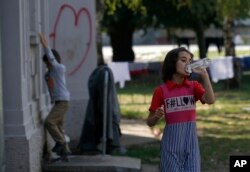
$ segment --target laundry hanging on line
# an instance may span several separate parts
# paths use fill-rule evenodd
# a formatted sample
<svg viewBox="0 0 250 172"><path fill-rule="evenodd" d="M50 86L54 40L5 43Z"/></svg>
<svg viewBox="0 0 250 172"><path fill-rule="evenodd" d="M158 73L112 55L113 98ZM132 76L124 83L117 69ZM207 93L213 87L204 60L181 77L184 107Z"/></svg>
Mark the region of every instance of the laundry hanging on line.
<svg viewBox="0 0 250 172"><path fill-rule="evenodd" d="M228 57L223 57L211 60L211 63L209 67L210 69L210 71L212 82L216 83L220 80L230 79L234 77L233 62L233 57L231 56L226 56Z"/></svg>

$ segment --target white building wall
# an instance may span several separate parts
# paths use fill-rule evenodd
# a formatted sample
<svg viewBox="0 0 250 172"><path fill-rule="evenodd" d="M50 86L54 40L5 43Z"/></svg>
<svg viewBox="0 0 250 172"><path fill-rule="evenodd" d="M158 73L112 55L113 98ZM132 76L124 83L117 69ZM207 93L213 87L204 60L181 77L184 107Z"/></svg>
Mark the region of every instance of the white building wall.
<svg viewBox="0 0 250 172"><path fill-rule="evenodd" d="M69 0L54 0L49 2L49 25L50 45L59 51L62 57L62 62L66 65L68 73L66 77L67 81L67 84L71 94L71 107L65 121L65 125L66 133L71 137L71 143L77 143L81 133L85 112L88 100L88 90L87 86L89 77L94 68L97 66L97 59L95 43L95 1Z"/></svg>
<svg viewBox="0 0 250 172"><path fill-rule="evenodd" d="M38 172L42 171L41 163L45 138L43 123L46 116L51 106L46 86L43 77L45 69L41 59L43 52L38 39L37 32L43 32L47 35L51 35L50 39L51 47L56 48L62 56L63 62L68 69L67 80L69 89L71 93L71 107L67 116L66 123L66 131L75 143L79 139L84 118L88 97L87 81L90 74L96 66L97 61L95 43L95 6L94 1L90 0L83 1L81 0L70 1L56 0L51 1L47 0L0 0L0 22L2 54L2 73L3 95L4 136L5 138L5 156L6 172L12 171L19 172ZM58 20L57 19L58 14L62 14Z"/></svg>
<svg viewBox="0 0 250 172"><path fill-rule="evenodd" d="M5 143L5 155L6 171L21 171L26 172L41 171L41 166L42 150L44 142L43 135L43 127L40 112L42 108L39 103L45 94L37 91L40 87L39 78L39 74L40 66L34 55L38 56L39 52L38 46L33 46L30 39L31 33L30 21L31 7L28 0L18 0L14 1L1 1L0 4L1 11L2 53L2 66L3 102L4 125ZM36 54L32 54L31 52L36 52Z"/></svg>

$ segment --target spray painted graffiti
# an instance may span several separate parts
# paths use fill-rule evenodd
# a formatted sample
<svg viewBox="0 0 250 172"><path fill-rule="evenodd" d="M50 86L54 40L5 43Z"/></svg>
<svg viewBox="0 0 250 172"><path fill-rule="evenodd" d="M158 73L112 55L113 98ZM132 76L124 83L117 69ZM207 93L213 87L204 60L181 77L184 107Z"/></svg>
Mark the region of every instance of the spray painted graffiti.
<svg viewBox="0 0 250 172"><path fill-rule="evenodd" d="M68 75L72 75L76 73L82 66L86 60L93 41L92 38L92 22L90 14L88 10L84 7L77 11L71 5L67 4L63 4L60 9L56 17L52 32L50 36L52 43L53 48L58 49L62 56L63 62L67 67L68 71Z"/></svg>

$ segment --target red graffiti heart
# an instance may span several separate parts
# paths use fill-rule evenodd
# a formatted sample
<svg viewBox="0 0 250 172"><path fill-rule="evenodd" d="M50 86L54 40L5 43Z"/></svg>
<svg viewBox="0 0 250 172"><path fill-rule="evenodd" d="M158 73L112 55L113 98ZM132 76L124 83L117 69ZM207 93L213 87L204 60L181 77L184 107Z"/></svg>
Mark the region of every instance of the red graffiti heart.
<svg viewBox="0 0 250 172"><path fill-rule="evenodd" d="M91 17L89 12L87 8L82 8L77 12L71 5L65 4L63 5L62 5L57 16L54 24L53 31L50 35L53 44L53 48L58 49L58 44L60 44L62 51L66 51L67 47L63 44L67 44L71 46L71 50L69 50L65 53L62 54L62 58L64 59L68 57L67 54L69 54L71 62L67 63L66 65L70 63L71 65L69 70L68 75L72 75L81 68L88 56L89 51L92 44L92 24ZM62 15L63 13L65 14L67 13L69 17L73 12L74 17L73 20L74 20L73 24L74 24L73 30L65 30L66 27L71 27L69 26L68 26L70 23L69 19ZM80 19L81 13L84 18L86 22L84 23L87 25L83 25L83 21L82 23ZM83 50L82 54L80 53L75 53L80 50L78 49ZM61 34L59 37L58 35L59 29ZM66 22L67 25L65 25ZM62 38L65 37L65 39ZM77 47L80 46L80 48Z"/></svg>

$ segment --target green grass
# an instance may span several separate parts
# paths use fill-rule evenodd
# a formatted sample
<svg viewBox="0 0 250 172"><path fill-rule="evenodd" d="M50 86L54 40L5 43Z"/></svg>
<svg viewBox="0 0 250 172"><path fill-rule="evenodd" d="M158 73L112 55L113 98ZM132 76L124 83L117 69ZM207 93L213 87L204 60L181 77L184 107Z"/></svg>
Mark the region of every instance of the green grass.
<svg viewBox="0 0 250 172"><path fill-rule="evenodd" d="M229 162L229 155L250 155L250 113L247 108L250 108L250 88L249 84L250 80L250 73L244 73L242 80L240 89L236 89L230 90L225 88L226 81L220 81L215 84L213 82L213 87L215 91L216 101L214 105L202 105L201 103L197 103L197 122L202 161L202 171L213 171L213 169L223 169L228 172ZM120 103L122 117L127 118L145 119L148 114L148 110L154 88L161 83L158 76L148 75L141 77L133 78L133 82L126 83L126 87L123 89L118 89L118 96ZM143 163L159 164L159 142L153 142L153 143L131 147L127 150L129 156L141 158ZM163 122L155 127L164 128L164 122Z"/></svg>
<svg viewBox="0 0 250 172"><path fill-rule="evenodd" d="M139 145L134 146L129 148L128 153L125 155L132 157L140 158L142 161L142 163L155 164L159 164L160 158L160 141L155 141L155 142Z"/></svg>
<svg viewBox="0 0 250 172"><path fill-rule="evenodd" d="M133 82L127 83L124 89L118 89L118 98L120 103L121 111L122 115L127 118L136 118L145 119L147 116L148 109L151 101L152 95L154 88L160 84L160 79L156 80L152 74L147 76L142 76L145 78L134 78ZM197 102L197 107L198 113L209 114L228 114L233 113L237 114L246 113L245 108L249 106L250 108L250 86L249 88L250 75L249 73L245 73L242 78L241 88L233 90L225 89L226 81L220 81L216 84L213 84L214 89L216 97L216 103L210 106L208 105L203 105ZM149 83L145 82L152 79L153 77L155 81Z"/></svg>

